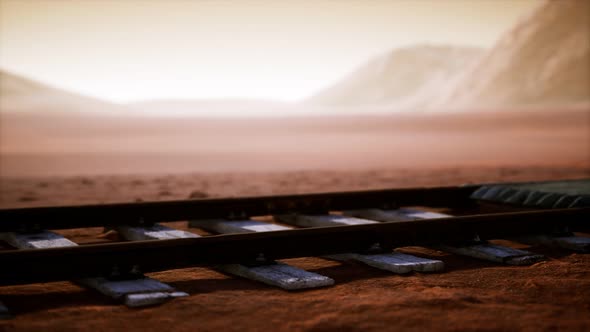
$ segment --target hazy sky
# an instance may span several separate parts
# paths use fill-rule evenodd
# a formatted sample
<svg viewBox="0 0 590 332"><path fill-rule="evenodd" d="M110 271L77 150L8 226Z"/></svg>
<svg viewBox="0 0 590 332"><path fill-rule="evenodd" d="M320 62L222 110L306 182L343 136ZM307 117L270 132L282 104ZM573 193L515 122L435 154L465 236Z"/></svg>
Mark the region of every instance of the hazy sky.
<svg viewBox="0 0 590 332"><path fill-rule="evenodd" d="M240 1L74 0L0 0L0 68L77 92L117 102L166 98L213 98L236 97L295 100L305 97L334 82L371 57L397 47L420 43L470 45L488 47L521 16L538 4L537 0L418 0L344 1L296 0Z"/></svg>

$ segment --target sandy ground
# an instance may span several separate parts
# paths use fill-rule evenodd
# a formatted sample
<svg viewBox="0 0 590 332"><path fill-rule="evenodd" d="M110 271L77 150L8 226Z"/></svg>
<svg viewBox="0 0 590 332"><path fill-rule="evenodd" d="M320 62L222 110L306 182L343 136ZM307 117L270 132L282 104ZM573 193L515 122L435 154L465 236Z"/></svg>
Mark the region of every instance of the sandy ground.
<svg viewBox="0 0 590 332"><path fill-rule="evenodd" d="M547 110L506 110L491 112L425 114L421 113L380 116L216 119L182 118L139 118L78 116L61 117L41 114L3 114L0 123L0 177L38 177L78 175L127 174L152 175L188 173L316 171L363 171L375 169L397 170L402 169L455 168L524 167L528 165L551 167L586 165L590 162L590 108L564 109Z"/></svg>
<svg viewBox="0 0 590 332"><path fill-rule="evenodd" d="M421 256L440 258L446 262L446 272L437 274L416 273L404 276L394 275L354 263L339 263L317 258L303 258L287 260L290 264L334 278L337 284L329 288L296 292L287 292L253 282L224 275L209 269L197 268L161 272L150 275L192 295L186 298L177 299L161 306L143 309L129 309L93 292L66 282L0 288L0 299L17 315L13 320L0 321L0 330L11 331L117 330L240 331L245 330L334 331L431 330L454 331L502 331L509 330L538 331L590 331L590 255L574 254L563 250L532 246L531 251L547 255L548 260L529 267L509 267L456 256L424 248L404 248L404 250ZM289 193L432 185L450 185L473 182L577 178L590 176L589 166L574 165L560 168L536 167L441 168L426 170L399 169L340 172L206 173L153 176L44 177L3 179L0 195L2 207L186 198ZM111 241L101 236L101 228L86 230L66 230L61 233L80 243ZM172 226L185 229L185 222L174 222ZM525 246L500 240L504 244L520 248Z"/></svg>
<svg viewBox="0 0 590 332"><path fill-rule="evenodd" d="M590 177L590 113L587 109L540 112L497 112L493 113L356 117L227 120L66 117L62 118L38 115L4 115L0 132L0 208L217 197L283 194L508 181L542 180ZM0 299L14 312L15 319L0 322L0 330L58 331L69 330L155 330L204 331L260 330L321 331L444 330L448 331L557 330L590 330L590 255L573 254L564 250L535 247L530 250L548 255L549 260L529 267L506 267L422 248L405 248L421 256L442 258L447 266L445 273L398 276L353 263L337 263L318 258L288 259L288 263L335 278L335 287L290 293L202 268L167 271L150 275L192 295L154 308L129 309L98 294L66 282L0 288ZM117 241L116 237L103 237L101 228L60 231L79 244ZM172 227L185 228L186 222L173 222Z"/></svg>
<svg viewBox="0 0 590 332"><path fill-rule="evenodd" d="M351 171L230 172L150 175L112 175L90 176L48 177L22 177L4 178L0 180L0 208L74 204L92 204L196 198L249 196L377 189L405 187L455 185L504 181L530 181L548 179L581 178L590 176L590 163L548 167L534 165L521 167L507 166L457 167L425 168L420 169L398 168Z"/></svg>

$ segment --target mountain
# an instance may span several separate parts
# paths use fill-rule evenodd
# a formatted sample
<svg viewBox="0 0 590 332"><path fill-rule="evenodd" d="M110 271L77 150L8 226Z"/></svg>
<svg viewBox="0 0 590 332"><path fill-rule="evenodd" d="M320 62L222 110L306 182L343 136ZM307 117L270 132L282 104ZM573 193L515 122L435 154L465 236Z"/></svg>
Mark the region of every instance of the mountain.
<svg viewBox="0 0 590 332"><path fill-rule="evenodd" d="M264 115L321 114L384 113L393 110L414 110L418 109L445 110L484 108L527 108L590 105L590 1L578 0L542 1L537 8L523 18L511 29L506 32L490 50L458 46L441 46L421 45L393 50L368 62L332 86L327 88L301 103L282 103L273 101L234 99L200 100L156 100L122 106L70 93L0 71L0 112L60 112L85 114L94 112L135 115L202 115L209 116Z"/></svg>
<svg viewBox="0 0 590 332"><path fill-rule="evenodd" d="M119 105L113 104L93 98L79 95L62 90L10 73L0 70L0 113L42 113L46 115L53 114L87 114L97 112L103 114L116 113L120 112L123 107Z"/></svg>
<svg viewBox="0 0 590 332"><path fill-rule="evenodd" d="M578 0L544 1L503 35L490 50L445 46L418 46L394 50L373 60L356 70L339 82L307 100L309 104L348 106L358 106L379 105L388 109L409 110L449 110L497 108L536 108L543 107L580 106L587 108L590 103L590 1Z"/></svg>
<svg viewBox="0 0 590 332"><path fill-rule="evenodd" d="M519 106L523 107L538 106L547 107L590 103L590 1L578 0L545 1L531 13L521 19L518 24L502 36L494 47L480 59L476 65L467 69L447 90L442 92L428 108L454 108Z"/></svg>
<svg viewBox="0 0 590 332"><path fill-rule="evenodd" d="M381 105L395 103L399 103L406 98L410 98L421 90L426 88L436 82L446 81L458 73L463 68L473 62L483 53L482 49L467 47L419 45L411 47L393 50L370 61L350 74L339 82L311 97L307 102L311 104L349 106Z"/></svg>
<svg viewBox="0 0 590 332"><path fill-rule="evenodd" d="M0 112L5 122L17 116L52 117L59 116L60 118L72 116L96 116L101 117L106 115L129 116L133 117L150 115L167 116L214 116L241 115L248 116L248 111L254 111L258 114L267 115L275 115L292 114L295 108L294 104L280 102L268 100L258 100L234 98L201 100L150 100L123 105L110 103L102 100L84 96L63 90L17 75L0 70Z"/></svg>

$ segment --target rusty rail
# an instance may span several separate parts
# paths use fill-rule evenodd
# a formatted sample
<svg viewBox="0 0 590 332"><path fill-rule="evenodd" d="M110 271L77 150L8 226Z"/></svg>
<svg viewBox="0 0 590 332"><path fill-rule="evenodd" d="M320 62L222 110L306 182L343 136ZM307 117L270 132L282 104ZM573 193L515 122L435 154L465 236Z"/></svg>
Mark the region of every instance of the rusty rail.
<svg viewBox="0 0 590 332"><path fill-rule="evenodd" d="M468 241L477 236L482 239L500 238L535 233L548 233L566 228L573 231L590 231L590 208L571 208L524 212L498 213L404 222L393 222L348 226L328 227L256 233L224 235L185 239L102 244L60 248L6 251L0 252L0 285L17 284L63 280L109 275L115 271L122 273L150 272L185 267L210 265L223 263L254 262L261 258L272 259L321 255L342 252L366 250L374 244L379 243L383 249L412 245L424 245ZM177 214L187 217L184 212Z"/></svg>
<svg viewBox="0 0 590 332"><path fill-rule="evenodd" d="M458 207L473 204L469 197L480 186L462 186L456 187L415 188L295 195L190 200L107 204L101 205L89 205L4 209L0 209L0 232L27 231L50 229L81 228L88 227L147 224L156 222L214 218L245 218L253 216L279 214L293 212L324 212L330 210L370 208L393 208L397 206L405 206L416 205L436 207Z"/></svg>

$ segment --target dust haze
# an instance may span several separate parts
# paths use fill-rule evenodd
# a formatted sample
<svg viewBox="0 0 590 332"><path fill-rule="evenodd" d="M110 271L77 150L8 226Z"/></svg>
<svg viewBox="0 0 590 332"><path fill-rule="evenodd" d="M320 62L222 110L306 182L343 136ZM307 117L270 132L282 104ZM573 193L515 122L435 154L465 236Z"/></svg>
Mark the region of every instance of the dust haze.
<svg viewBox="0 0 590 332"><path fill-rule="evenodd" d="M66 91L5 71L0 76L0 177L120 174L163 174L201 172L254 172L312 170L431 169L444 167L537 166L590 166L590 2L573 0L542 2L503 34L491 49L455 45L417 45L394 49L367 62L337 82L304 99L294 102L249 99L173 100L152 100L123 104L116 104Z"/></svg>

